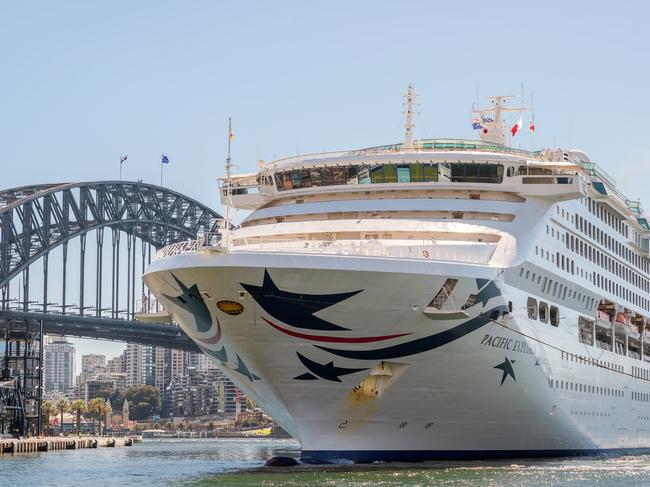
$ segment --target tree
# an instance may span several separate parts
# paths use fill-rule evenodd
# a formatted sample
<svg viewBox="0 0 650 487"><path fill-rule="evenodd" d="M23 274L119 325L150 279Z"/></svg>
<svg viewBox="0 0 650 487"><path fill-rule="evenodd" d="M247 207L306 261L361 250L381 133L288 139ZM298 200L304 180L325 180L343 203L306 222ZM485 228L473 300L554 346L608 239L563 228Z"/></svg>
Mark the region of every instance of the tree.
<svg viewBox="0 0 650 487"><path fill-rule="evenodd" d="M87 406L87 410L90 415L92 419L93 426L93 430L95 433L95 420L98 419L99 421L99 429L101 432L101 424L100 411L102 408L102 404L105 404L105 400L102 398L95 398L90 400Z"/></svg>
<svg viewBox="0 0 650 487"><path fill-rule="evenodd" d="M125 396L129 403L130 417L135 420L144 420L155 414L159 414L160 410L159 390L153 386L145 385L128 388L125 393Z"/></svg>
<svg viewBox="0 0 650 487"><path fill-rule="evenodd" d="M106 416L112 409L109 407L104 398L97 397L91 400L89 404L91 408L89 408L95 417L97 418L99 435L103 435L102 422Z"/></svg>
<svg viewBox="0 0 650 487"><path fill-rule="evenodd" d="M215 426L214 422L210 421L207 426L208 431L212 432L213 431Z"/></svg>
<svg viewBox="0 0 650 487"><path fill-rule="evenodd" d="M55 406L57 411L60 415L61 420L60 425L60 432L62 436L63 434L63 417L64 413L68 411L70 405L68 401L64 398L60 398L56 403Z"/></svg>
<svg viewBox="0 0 650 487"><path fill-rule="evenodd" d="M41 411L42 415L42 420L44 425L45 425L48 432L50 431L50 417L57 414L56 406L53 402L48 400L43 400Z"/></svg>
<svg viewBox="0 0 650 487"><path fill-rule="evenodd" d="M101 388L98 392L97 390L95 397L101 397L108 401L113 405L122 405L124 401L125 397L124 392L113 387L107 387L109 386Z"/></svg>
<svg viewBox="0 0 650 487"><path fill-rule="evenodd" d="M82 400L75 400L70 406L70 411L76 414L76 432L78 436L80 434L81 414L87 411L87 407L86 403Z"/></svg>

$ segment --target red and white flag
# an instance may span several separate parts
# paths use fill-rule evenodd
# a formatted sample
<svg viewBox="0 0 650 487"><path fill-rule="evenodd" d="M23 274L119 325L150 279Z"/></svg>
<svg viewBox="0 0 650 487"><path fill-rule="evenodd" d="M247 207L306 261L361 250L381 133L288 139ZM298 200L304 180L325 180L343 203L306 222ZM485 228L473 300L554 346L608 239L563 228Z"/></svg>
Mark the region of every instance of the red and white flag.
<svg viewBox="0 0 650 487"><path fill-rule="evenodd" d="M518 121L512 126L511 131L512 136L516 136L515 135L523 126L523 121L521 116Z"/></svg>
<svg viewBox="0 0 650 487"><path fill-rule="evenodd" d="M535 131L535 124L534 120L531 120L529 127L530 132L534 133Z"/></svg>

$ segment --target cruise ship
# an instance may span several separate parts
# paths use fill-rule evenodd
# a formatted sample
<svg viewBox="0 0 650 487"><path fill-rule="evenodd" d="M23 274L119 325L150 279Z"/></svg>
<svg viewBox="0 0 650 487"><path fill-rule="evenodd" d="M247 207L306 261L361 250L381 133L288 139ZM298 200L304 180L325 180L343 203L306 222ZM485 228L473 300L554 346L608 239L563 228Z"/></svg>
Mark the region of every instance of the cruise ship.
<svg viewBox="0 0 650 487"><path fill-rule="evenodd" d="M511 103L508 97L490 97L486 107L473 110L477 139L413 139L413 88L407 91L405 137L401 143L347 151L300 155L267 163L259 161L256 173L232 175L230 159L219 189L227 213L220 242L208 245L208 237L161 248L143 279L178 324L241 389L301 443L303 462L354 462L554 456L630 451L650 447L650 374L649 225L640 204L625 197L608 174L579 149L522 150L511 146L516 129L503 121ZM239 224L230 223L233 208L251 212Z"/></svg>

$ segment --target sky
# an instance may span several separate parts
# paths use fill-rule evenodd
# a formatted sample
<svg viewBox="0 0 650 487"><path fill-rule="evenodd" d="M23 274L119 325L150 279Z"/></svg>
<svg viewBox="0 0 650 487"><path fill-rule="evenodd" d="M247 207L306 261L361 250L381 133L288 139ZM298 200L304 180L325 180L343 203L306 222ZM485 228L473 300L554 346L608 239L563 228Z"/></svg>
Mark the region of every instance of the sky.
<svg viewBox="0 0 650 487"><path fill-rule="evenodd" d="M410 81L420 96L414 136L474 138L469 112L476 97L501 94L521 96L523 82L527 106L534 92L536 135L522 134L512 145L524 147L581 147L616 180L619 188L630 198L650 201L645 191L650 174L650 143L648 136L649 35L650 2L556 1L539 2L419 1L247 1L125 1L97 2L63 1L0 2L0 189L39 183L119 179L119 155L126 154L122 178L160 184L160 154L165 153L172 162L164 169L163 184L220 210L215 179L223 174L229 116L233 118L233 158L243 173L254 170L259 159L270 160L299 153L356 148L395 142L403 139L403 94ZM102 351L113 356L123 345L79 340L78 354Z"/></svg>

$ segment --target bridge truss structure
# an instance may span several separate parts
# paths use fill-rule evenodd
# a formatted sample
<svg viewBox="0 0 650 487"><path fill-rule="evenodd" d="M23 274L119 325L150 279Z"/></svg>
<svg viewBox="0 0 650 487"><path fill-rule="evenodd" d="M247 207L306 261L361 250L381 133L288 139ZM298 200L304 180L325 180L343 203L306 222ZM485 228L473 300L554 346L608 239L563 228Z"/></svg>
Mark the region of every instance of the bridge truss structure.
<svg viewBox="0 0 650 487"><path fill-rule="evenodd" d="M26 347L34 338L33 329L45 333L122 341L188 350L199 350L175 324L144 323L136 320L136 313L158 311L158 306L140 278L156 251L170 244L200 238L209 245L218 242L222 216L195 200L170 189L139 182L104 181L37 185L0 190L0 332L4 333L7 351L12 347L10 340L21 341L15 330L33 330L22 338ZM42 371L37 379L39 386L31 389L23 387L28 411L30 401L37 401L39 418L43 386ZM8 356L5 352L4 379L8 381ZM26 377L31 371L17 371Z"/></svg>
<svg viewBox="0 0 650 487"><path fill-rule="evenodd" d="M79 278L78 311L83 317L89 307L98 316L109 310L114 318L121 312L116 308L122 282L119 277L121 240L125 234L127 251L127 288L126 314L132 319L135 312L136 287L135 283L136 239L141 241L141 264L144 271L145 260L150 261L152 248L159 249L169 244L202 236L216 241L221 216L209 208L188 197L169 189L143 183L121 182L88 182L31 186L0 191L0 284L2 310L10 303L9 281L22 274L21 303L24 311L29 311L30 300L29 269L37 261L42 258L43 280L42 312L48 312L48 281L49 255L55 247L62 247L62 293L60 307L64 315L71 307L67 300L67 270L69 241L79 239ZM88 235L94 233L97 249L95 274L95 306L88 307L86 297L86 251L88 244ZM103 306L103 250L107 239L112 248L113 262L112 274L111 306L107 311ZM105 238L106 230L111 232L110 240Z"/></svg>

